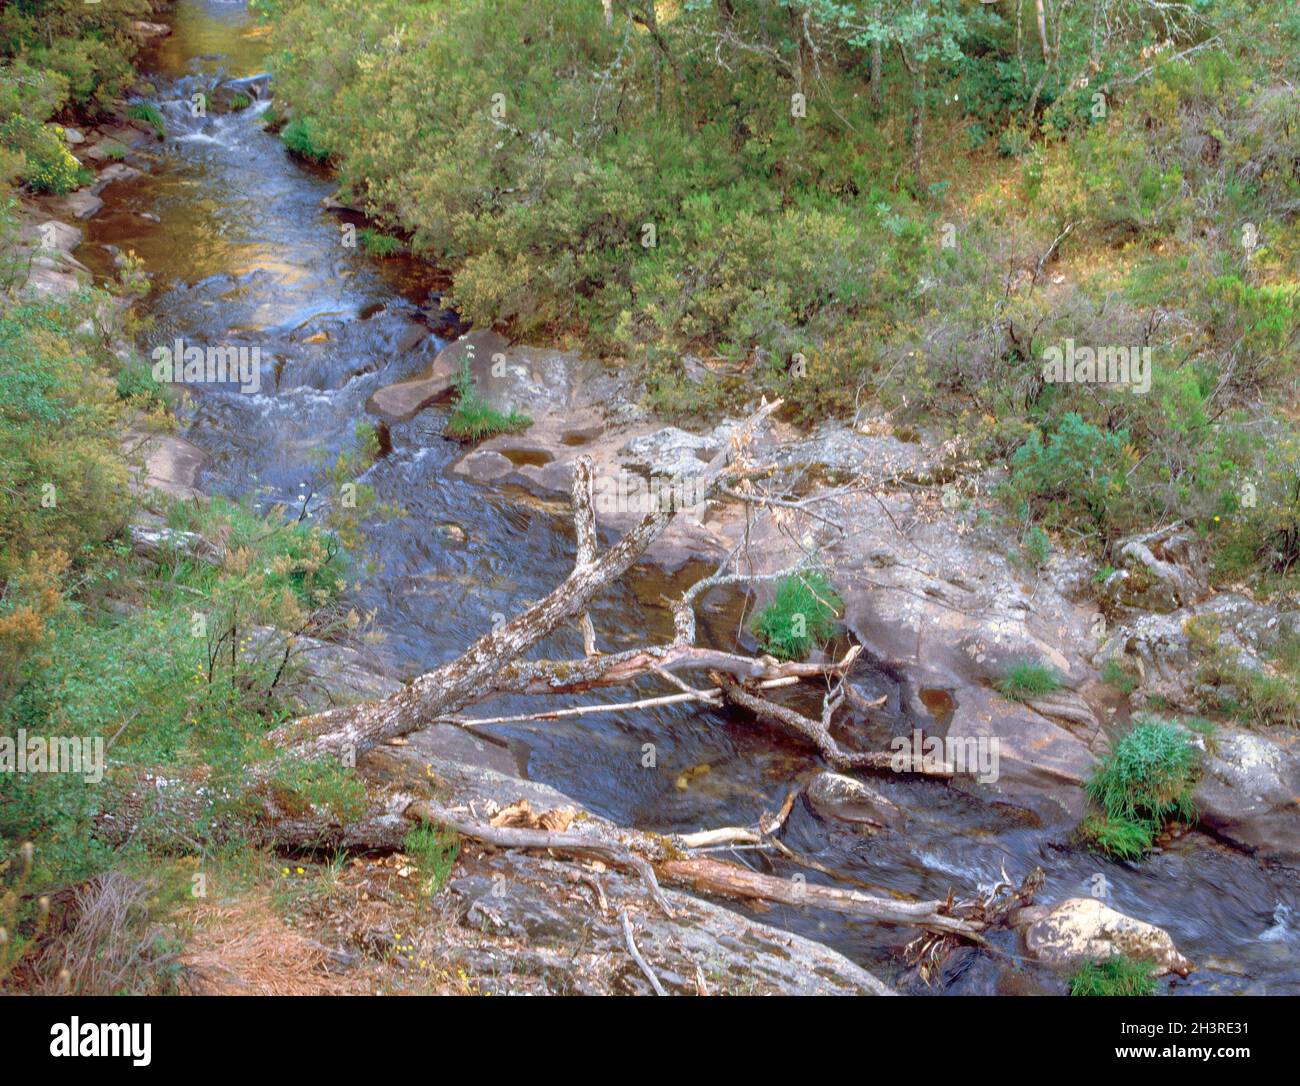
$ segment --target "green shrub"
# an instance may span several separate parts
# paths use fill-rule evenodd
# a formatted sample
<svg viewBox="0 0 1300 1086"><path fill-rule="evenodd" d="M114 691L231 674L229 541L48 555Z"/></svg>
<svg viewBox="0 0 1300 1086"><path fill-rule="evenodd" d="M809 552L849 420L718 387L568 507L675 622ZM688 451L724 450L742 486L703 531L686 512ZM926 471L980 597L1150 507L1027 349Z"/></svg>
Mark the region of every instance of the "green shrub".
<svg viewBox="0 0 1300 1086"><path fill-rule="evenodd" d="M366 250L371 256L386 257L394 255L402 250L402 244L399 238L378 231L371 227L367 227L360 230L359 235Z"/></svg>
<svg viewBox="0 0 1300 1086"><path fill-rule="evenodd" d="M1070 995L1075 996L1148 996L1154 994L1158 986L1150 965L1121 955L1100 962L1086 961L1070 977Z"/></svg>
<svg viewBox="0 0 1300 1086"><path fill-rule="evenodd" d="M1083 420L1078 413L1066 413L1044 441L1041 431L1033 430L1025 444L1014 453L1010 460L1011 477L1007 492L1015 499L1040 511L1050 524L1068 526L1077 520L1108 537L1116 520L1115 502L1125 494L1133 459L1127 447L1127 431L1106 432Z"/></svg>
<svg viewBox="0 0 1300 1086"><path fill-rule="evenodd" d="M81 165L65 144L61 128L53 125L45 125L20 117L14 117L0 126L0 140L20 151L25 158L19 177L34 189L58 195L65 194L90 182L95 175Z"/></svg>
<svg viewBox="0 0 1300 1086"><path fill-rule="evenodd" d="M771 602L755 615L751 628L765 651L780 660L796 660L805 658L813 646L824 644L835 633L835 619L842 609L843 603L825 574L814 572L794 574L780 581Z"/></svg>

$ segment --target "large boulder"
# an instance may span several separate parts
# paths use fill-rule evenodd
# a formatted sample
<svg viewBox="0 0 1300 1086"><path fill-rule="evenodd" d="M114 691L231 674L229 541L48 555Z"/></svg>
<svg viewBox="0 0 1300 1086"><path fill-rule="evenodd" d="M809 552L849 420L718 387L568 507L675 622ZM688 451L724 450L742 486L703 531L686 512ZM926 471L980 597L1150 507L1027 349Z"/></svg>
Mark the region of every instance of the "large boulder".
<svg viewBox="0 0 1300 1086"><path fill-rule="evenodd" d="M1300 744L1294 734L1277 733L1270 735L1220 728L1203 758L1203 774L1193 793L1202 826L1230 843L1266 858L1293 862L1300 859Z"/></svg>
<svg viewBox="0 0 1300 1086"><path fill-rule="evenodd" d="M173 434L153 434L130 428L123 436L123 449L139 466L135 472L137 484L146 488L158 490L176 497L189 498L202 496L197 484L199 474L207 459L207 454L190 442Z"/></svg>
<svg viewBox="0 0 1300 1086"><path fill-rule="evenodd" d="M1185 977L1195 966L1178 951L1170 935L1162 929L1118 912L1092 898L1072 898L1053 906L1038 906L1021 910L1016 920L1024 925L1023 936L1028 953L1044 964L1072 970L1086 961L1103 961L1122 955L1151 965L1153 976L1173 972Z"/></svg>

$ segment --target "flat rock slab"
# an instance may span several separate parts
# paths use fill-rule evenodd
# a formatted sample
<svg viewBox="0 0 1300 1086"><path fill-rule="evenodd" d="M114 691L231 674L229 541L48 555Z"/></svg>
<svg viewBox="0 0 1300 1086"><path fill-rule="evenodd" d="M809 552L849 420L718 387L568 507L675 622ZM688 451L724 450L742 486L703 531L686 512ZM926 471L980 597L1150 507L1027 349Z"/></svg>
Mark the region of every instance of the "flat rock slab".
<svg viewBox="0 0 1300 1086"><path fill-rule="evenodd" d="M208 455L191 442L172 434L150 434L128 429L123 438L123 450L131 457L141 463L141 469L135 474L139 485L178 497L187 498L203 496L197 486L198 476Z"/></svg>
<svg viewBox="0 0 1300 1086"><path fill-rule="evenodd" d="M626 909L638 950L668 994L892 995L894 990L863 969L821 944L749 919L719 906L667 888L663 893L674 915L671 919L649 902L640 881L612 871L592 873L543 857L508 852L485 858L482 873L454 880L449 887L461 904L463 925L507 938L519 953L502 953L497 982L502 992L514 990L512 972L545 979L547 991L589 994L653 994L652 986L627 950L620 914Z"/></svg>
<svg viewBox="0 0 1300 1086"><path fill-rule="evenodd" d="M452 891L461 901L463 924L509 938L517 951L500 956L502 991L517 990L510 972L547 976L550 990L591 992L627 991L649 994L651 986L627 953L618 912L625 907L634 924L638 948L668 991L695 994L701 981L714 994L893 994L893 989L834 950L687 894L663 888L675 916L670 919L651 903L638 876L519 852L488 852L480 862L487 868L454 881ZM574 831L600 836L613 825L554 787L524 779L514 754L454 725L438 724L409 735L404 746L383 746L367 754L363 771L388 783L403 779L437 783L440 801L482 820L522 799L538 814L563 807L576 812ZM591 885L598 882L608 907L603 909Z"/></svg>
<svg viewBox="0 0 1300 1086"><path fill-rule="evenodd" d="M87 219L98 213L103 207L103 200L89 189L81 189L64 196L55 198L49 201L50 207L59 218Z"/></svg>

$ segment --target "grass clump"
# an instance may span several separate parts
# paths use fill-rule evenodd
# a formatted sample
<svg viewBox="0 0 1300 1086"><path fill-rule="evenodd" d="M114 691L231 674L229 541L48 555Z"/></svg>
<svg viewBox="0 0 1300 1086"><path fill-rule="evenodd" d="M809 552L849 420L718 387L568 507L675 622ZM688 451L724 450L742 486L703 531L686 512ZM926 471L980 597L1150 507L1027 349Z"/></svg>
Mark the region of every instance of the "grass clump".
<svg viewBox="0 0 1300 1086"><path fill-rule="evenodd" d="M822 645L834 634L834 620L844 604L823 573L813 572L789 576L780 582L772 601L755 616L752 629L765 651L780 660L805 659L814 644Z"/></svg>
<svg viewBox="0 0 1300 1086"><path fill-rule="evenodd" d="M474 385L470 369L470 356L467 351L455 383L453 410L444 431L446 438L463 442L473 442L504 433L519 432L530 426L532 421L528 416L515 411L504 413L494 408L483 399Z"/></svg>
<svg viewBox="0 0 1300 1086"><path fill-rule="evenodd" d="M330 157L330 151L323 141L323 137L317 122L310 117L301 117L290 121L281 132L281 139L286 148L293 154L318 162L323 162Z"/></svg>
<svg viewBox="0 0 1300 1086"><path fill-rule="evenodd" d="M142 121L151 127L159 139L164 139L166 135L164 120L159 110L152 103L140 102L129 107L126 114L130 117Z"/></svg>
<svg viewBox="0 0 1300 1086"><path fill-rule="evenodd" d="M1133 729L1116 743L1085 785L1086 794L1102 811L1086 818L1080 829L1096 848L1118 858L1137 858L1150 849L1158 832L1172 819L1195 820L1196 810L1190 794L1199 764L1198 753L1186 731L1174 725L1152 720L1140 720Z"/></svg>
<svg viewBox="0 0 1300 1086"><path fill-rule="evenodd" d="M997 685L999 692L1009 699L1022 701L1046 695L1059 690L1063 684L1057 672L1049 666L1033 662L1022 662L1009 667L1005 676Z"/></svg>
<svg viewBox="0 0 1300 1086"><path fill-rule="evenodd" d="M1139 679L1117 659L1112 658L1107 660L1103 666L1101 674L1102 681L1125 695L1131 695L1139 684Z"/></svg>
<svg viewBox="0 0 1300 1086"><path fill-rule="evenodd" d="M358 232L367 254L378 257L390 257L401 251L402 243L397 237L383 233L371 227L367 227Z"/></svg>
<svg viewBox="0 0 1300 1086"><path fill-rule="evenodd" d="M426 879L425 886L429 894L435 894L442 888L451 872L459 854L460 842L455 832L447 828L429 824L422 824L409 832L404 840L403 849L413 860Z"/></svg>
<svg viewBox="0 0 1300 1086"><path fill-rule="evenodd" d="M1075 996L1146 996L1154 994L1157 985L1148 965L1125 956L1120 955L1103 962L1085 961L1070 978L1070 995Z"/></svg>

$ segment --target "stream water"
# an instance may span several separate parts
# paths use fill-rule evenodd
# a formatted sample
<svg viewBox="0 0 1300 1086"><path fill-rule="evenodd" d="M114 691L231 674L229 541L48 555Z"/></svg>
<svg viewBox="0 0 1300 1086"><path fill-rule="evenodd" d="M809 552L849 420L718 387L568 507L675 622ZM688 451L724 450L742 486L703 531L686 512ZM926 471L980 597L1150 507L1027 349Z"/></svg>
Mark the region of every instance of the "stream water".
<svg viewBox="0 0 1300 1086"><path fill-rule="evenodd" d="M419 305L439 280L429 268L405 259L374 260L342 243L343 217L320 206L334 188L327 176L297 163L259 123L266 101L229 115L190 116L190 95L222 77L250 76L266 68L266 41L242 3L183 0L173 10L174 32L145 58L168 131L157 162L140 178L111 186L79 256L101 274L111 271L110 246L136 250L155 279L147 307L155 322L142 346L186 342L260 348L264 377L256 395L209 388L193 398L184 418L186 436L211 456L200 484L209 492L296 504L313 491L322 459L345 447L374 389L424 369L441 341L418 337ZM882 893L936 897L993 883L1002 868L1016 880L1037 863L1049 875L1040 902L1089 894L1101 872L1112 907L1166 928L1199 969L1173 991L1300 992L1300 894L1290 879L1193 832L1141 864L1115 864L1062 846L1068 826L1043 827L933 782L885 780L876 783L912 815L906 830L872 837L817 819L801 800L791 815L785 840L793 849ZM369 543L383 565L360 579L354 603L375 613L384 661L408 677L454 657L494 622L545 594L569 572L574 548L566 510L463 481L448 470L462 448L440 437L446 413L436 406L391 429L391 446L363 479L406 515L369 526ZM809 751L752 722L687 706L498 728L530 778L549 783L618 822L667 832L750 822L819 766ZM673 579L645 567L612 588L592 613L604 648L620 648L672 629L660 600L693 571ZM895 976L908 932L798 909L776 909L754 915L829 944L885 977ZM957 955L935 992L1060 991L1048 974L1020 960L1009 935L993 952ZM702 633L720 644L733 642L743 600L717 593L702 608ZM581 655L576 629L538 646L538 656ZM475 709L485 715L537 710L536 703L503 700ZM787 876L800 869L753 852L736 858ZM658 769L641 768L643 743L656 744Z"/></svg>

